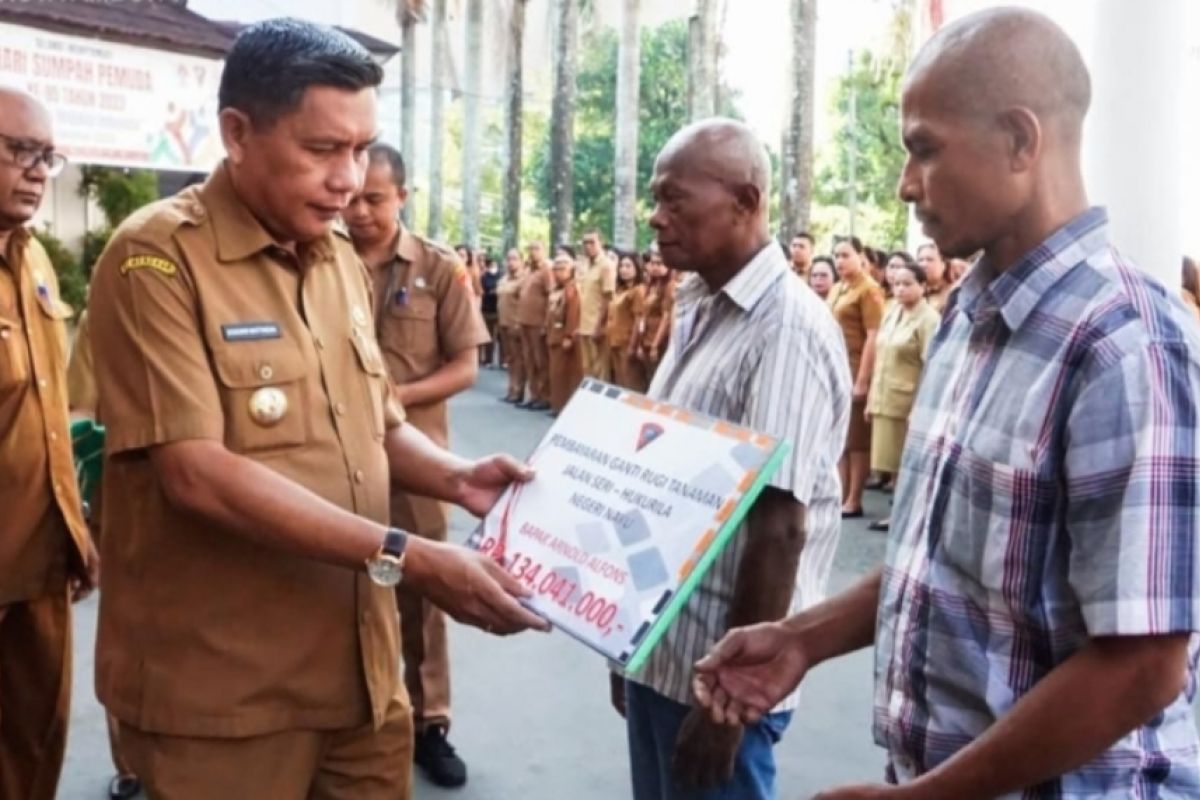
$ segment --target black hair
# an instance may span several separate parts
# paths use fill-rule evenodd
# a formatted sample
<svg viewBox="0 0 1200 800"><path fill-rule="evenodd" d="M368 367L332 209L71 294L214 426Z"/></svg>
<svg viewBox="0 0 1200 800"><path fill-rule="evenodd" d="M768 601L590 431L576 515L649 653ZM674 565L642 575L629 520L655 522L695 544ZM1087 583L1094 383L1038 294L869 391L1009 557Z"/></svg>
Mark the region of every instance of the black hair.
<svg viewBox="0 0 1200 800"><path fill-rule="evenodd" d="M578 258L575 248L568 244L560 244L555 249L555 256L560 251L567 253L572 259Z"/></svg>
<svg viewBox="0 0 1200 800"><path fill-rule="evenodd" d="M465 266L469 267L474 266L474 252L470 246L464 243L456 244L454 248L456 252L460 250L465 250L467 254L465 261Z"/></svg>
<svg viewBox="0 0 1200 800"><path fill-rule="evenodd" d="M406 182L406 165L402 155L397 149L385 143L375 143L368 148L368 164L375 165L385 163L389 165L392 175L393 181L398 189L404 189Z"/></svg>
<svg viewBox="0 0 1200 800"><path fill-rule="evenodd" d="M792 239L793 240L800 238L806 239L811 245L815 243L815 239L809 232L805 230L806 231L800 231L793 234Z"/></svg>
<svg viewBox="0 0 1200 800"><path fill-rule="evenodd" d="M858 237L851 235L846 236L837 236L834 240L834 246L844 242L849 243L856 253L863 255L865 251L864 247L861 241Z"/></svg>
<svg viewBox="0 0 1200 800"><path fill-rule="evenodd" d="M235 108L245 113L256 127L266 127L298 108L307 89L313 86L327 86L353 91L378 87L383 80L383 71L367 50L348 36L332 28L292 18L276 18L249 25L240 32L226 58L219 87L218 109Z"/></svg>
<svg viewBox="0 0 1200 800"><path fill-rule="evenodd" d="M919 245L916 251L918 258L922 252L927 249L932 249L939 259L945 262L945 258L940 251L935 242L926 242Z"/></svg>
<svg viewBox="0 0 1200 800"><path fill-rule="evenodd" d="M837 277L836 267L832 258L827 255L818 255L813 258L812 264L810 267L810 274L813 267L814 267L819 263L828 266L835 280Z"/></svg>
<svg viewBox="0 0 1200 800"><path fill-rule="evenodd" d="M889 254L886 260L889 264L893 258L899 258L903 261L906 267L909 265L915 265L916 262L912 255L903 250L896 250Z"/></svg>
<svg viewBox="0 0 1200 800"><path fill-rule="evenodd" d="M927 283L927 276L925 270L916 263L908 259L902 266L897 268L906 270L912 273L916 282L924 287Z"/></svg>

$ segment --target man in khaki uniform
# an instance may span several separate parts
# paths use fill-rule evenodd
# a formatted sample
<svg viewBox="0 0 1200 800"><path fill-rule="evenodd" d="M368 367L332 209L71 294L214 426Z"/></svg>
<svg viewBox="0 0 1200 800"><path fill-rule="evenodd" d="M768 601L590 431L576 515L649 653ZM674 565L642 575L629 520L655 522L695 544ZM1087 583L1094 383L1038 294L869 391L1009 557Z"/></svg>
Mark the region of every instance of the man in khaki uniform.
<svg viewBox="0 0 1200 800"><path fill-rule="evenodd" d="M549 353L547 341L546 318L553 281L549 265L545 258L544 248L540 242L534 242L528 247L529 259L526 275L522 284L517 312L518 321L521 326L524 361L528 378L529 396L524 403L519 403L517 407L536 411L549 410Z"/></svg>
<svg viewBox="0 0 1200 800"><path fill-rule="evenodd" d="M597 231L590 231L583 238L584 257L578 266L576 278L581 298L581 315L579 333L584 374L605 381L611 380L607 342L605 334L608 305L614 295L616 287L616 266L605 256L600 235Z"/></svg>
<svg viewBox="0 0 1200 800"><path fill-rule="evenodd" d="M71 692L71 600L85 596L95 585L99 563L83 518L73 467L66 387L67 335L64 321L74 313L60 298L54 268L43 248L25 226L38 209L48 179L59 172L66 160L55 152L49 112L35 99L16 90L0 89L0 115L5 123L0 137L0 514L4 515L0 530L0 798L54 799L65 750Z"/></svg>
<svg viewBox="0 0 1200 800"><path fill-rule="evenodd" d="M506 254L505 264L506 272L497 289L499 331L502 341L502 357L508 373L508 384L506 393L500 400L514 404L522 402L526 383L526 371L521 340L521 330L517 315L525 269L520 252L514 248Z"/></svg>
<svg viewBox="0 0 1200 800"><path fill-rule="evenodd" d="M792 271L806 281L812 264L814 242L812 236L806 231L801 231L794 234L789 245L790 264Z"/></svg>
<svg viewBox="0 0 1200 800"><path fill-rule="evenodd" d="M470 288L470 274L451 250L429 242L407 231L398 219L407 197L405 165L400 153L388 145L376 144L369 149L369 163L363 188L343 215L358 253L367 266L374 285L376 330L396 398L407 411L407 420L440 447L449 446L447 399L475 383L478 367L477 347L490 339ZM466 782L466 767L445 738L450 724L450 679L444 614L413 589L401 586L396 592L402 620L405 681L412 703L416 734L414 759L439 786L459 786ZM405 492L394 492L391 501L392 524L436 541L446 541L449 526L445 507L435 499Z"/></svg>
<svg viewBox="0 0 1200 800"><path fill-rule="evenodd" d="M457 459L402 420L375 337L371 288L352 245L331 226L361 185L368 147L377 133L375 90L383 75L366 51L341 33L297 20L268 20L243 30L226 60L219 89L220 126L227 157L205 184L137 212L120 227L96 267L90 308L100 414L107 428L103 523L109 571L101 599L96 662L98 696L120 723L121 748L152 798L405 798L411 794L411 710L399 673L399 631L393 587L403 579L461 620L503 634L542 624L518 605L519 588L498 565L466 550L389 530L389 482L482 513L523 469L505 456L472 463Z"/></svg>

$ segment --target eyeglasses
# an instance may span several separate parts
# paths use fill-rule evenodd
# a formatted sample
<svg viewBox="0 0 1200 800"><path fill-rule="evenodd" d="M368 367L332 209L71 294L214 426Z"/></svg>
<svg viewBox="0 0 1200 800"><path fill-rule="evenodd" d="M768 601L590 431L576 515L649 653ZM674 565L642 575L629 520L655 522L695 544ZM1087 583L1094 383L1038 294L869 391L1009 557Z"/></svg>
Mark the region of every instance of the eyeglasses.
<svg viewBox="0 0 1200 800"><path fill-rule="evenodd" d="M50 147L46 147L30 140L10 136L6 134L0 133L0 140L3 140L11 156L11 163L26 171L33 169L40 163L45 164L49 177L54 177L61 173L67 162L67 157Z"/></svg>

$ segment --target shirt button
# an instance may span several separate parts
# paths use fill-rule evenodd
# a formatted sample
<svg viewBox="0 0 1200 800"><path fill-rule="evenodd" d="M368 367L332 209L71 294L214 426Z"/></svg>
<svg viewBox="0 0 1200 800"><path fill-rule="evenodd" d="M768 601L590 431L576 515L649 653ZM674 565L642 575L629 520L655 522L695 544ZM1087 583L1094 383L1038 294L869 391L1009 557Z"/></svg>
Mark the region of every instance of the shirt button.
<svg viewBox="0 0 1200 800"><path fill-rule="evenodd" d="M10 330L6 328L0 330L0 339L6 340L10 338Z"/></svg>
<svg viewBox="0 0 1200 800"><path fill-rule="evenodd" d="M53 442L57 441L58 437L56 432L51 431L49 434L49 439L52 443Z"/></svg>
<svg viewBox="0 0 1200 800"><path fill-rule="evenodd" d="M273 376L273 368L269 364L265 364L260 367L259 374L260 378L265 381L270 380Z"/></svg>
<svg viewBox="0 0 1200 800"><path fill-rule="evenodd" d="M365 473L361 470L356 470L354 474L354 480L358 483L363 483L365 479Z"/></svg>
<svg viewBox="0 0 1200 800"><path fill-rule="evenodd" d="M47 387L47 383L46 379L43 378L38 380L38 384L40 388L45 388Z"/></svg>
<svg viewBox="0 0 1200 800"><path fill-rule="evenodd" d="M343 403L339 402L335 404L335 413L339 415L344 415L346 412L346 407Z"/></svg>
<svg viewBox="0 0 1200 800"><path fill-rule="evenodd" d="M316 336L314 339L314 343L317 349L324 349L324 339L320 336Z"/></svg>

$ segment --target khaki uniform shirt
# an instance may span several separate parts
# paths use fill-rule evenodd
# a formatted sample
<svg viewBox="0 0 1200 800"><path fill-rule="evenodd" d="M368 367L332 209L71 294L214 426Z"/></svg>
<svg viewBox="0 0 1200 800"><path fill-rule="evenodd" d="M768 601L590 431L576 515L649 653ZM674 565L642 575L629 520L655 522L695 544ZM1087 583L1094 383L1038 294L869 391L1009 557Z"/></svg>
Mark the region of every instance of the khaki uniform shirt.
<svg viewBox="0 0 1200 800"><path fill-rule="evenodd" d="M517 311L517 321L521 326L544 328L550 293L553 287L553 280L549 266L536 267L531 264L526 275L522 280Z"/></svg>
<svg viewBox="0 0 1200 800"><path fill-rule="evenodd" d="M927 301L922 301L911 311L906 311L897 301L884 318L877 338L876 357L872 378L870 412L875 415L900 419L908 419L924 364L926 352L940 321L940 315Z"/></svg>
<svg viewBox="0 0 1200 800"><path fill-rule="evenodd" d="M633 338L638 323L644 313L645 299L645 286L639 285L617 291L610 305L606 326L606 337L610 346L614 348L626 348Z"/></svg>
<svg viewBox="0 0 1200 800"><path fill-rule="evenodd" d="M881 288L870 276L863 276L858 282L852 285L840 280L830 292L829 303L834 315L842 329L849 358L852 377L857 378L868 334L871 330L878 330L883 314L885 299Z"/></svg>
<svg viewBox="0 0 1200 800"><path fill-rule="evenodd" d="M85 310L80 316L67 369L67 378L69 405L72 410L82 412L94 417L97 404L97 393L94 376L94 361L90 338L90 323Z"/></svg>
<svg viewBox="0 0 1200 800"><path fill-rule="evenodd" d="M578 264L576 270L576 282L580 290L581 306L580 333L584 335L592 335L600 324L603 310L603 302L606 296L610 297L615 293L617 278L616 267L603 255L592 261L585 259Z"/></svg>
<svg viewBox="0 0 1200 800"><path fill-rule="evenodd" d="M75 477L69 425L65 369L68 349L65 321L74 311L60 299L55 271L40 243L23 227L11 232L7 252L0 256L0 517L0 605L41 596L63 587L69 558L81 564L88 536Z"/></svg>
<svg viewBox="0 0 1200 800"><path fill-rule="evenodd" d="M237 198L223 164L205 183L141 210L120 226L96 267L90 303L100 414L107 428L103 523L106 535L96 661L98 697L116 718L146 732L195 737L244 737L290 729L338 729L382 722L388 703L404 690L398 683L399 639L394 593L356 570L287 554L178 510L169 503L145 449L181 440L212 439L350 512L383 524L388 522L389 465L383 444L386 430L402 423L373 333L372 306L367 276L350 243L334 233L298 249L298 257L280 247ZM251 410L272 396L287 403L277 422Z"/></svg>
<svg viewBox="0 0 1200 800"><path fill-rule="evenodd" d="M520 292L523 279L506 275L499 283L496 290L497 296L498 324L504 328L515 327L519 325L517 312L520 300Z"/></svg>
<svg viewBox="0 0 1200 800"><path fill-rule="evenodd" d="M429 242L401 228L397 243L397 255L390 262L375 270L373 276L376 292L376 322L378 338L391 380L399 385L427 378L458 353L491 341L471 288L470 273L452 251ZM446 525L442 503L425 497L396 493L392 501L392 522L406 530L421 532L440 529ZM448 415L445 401L406 408L407 420L440 446L448 446Z"/></svg>
<svg viewBox="0 0 1200 800"><path fill-rule="evenodd" d="M644 305L643 332L642 345L648 350L653 344L664 318L670 319L674 306L674 284L668 280L660 283L651 283L647 285ZM659 345L661 350L665 351L669 336L670 322L669 322Z"/></svg>
<svg viewBox="0 0 1200 800"><path fill-rule="evenodd" d="M578 332L580 313L580 297L577 288L573 281L560 288L555 288L551 295L547 317L547 341L550 346L556 346L573 337Z"/></svg>

